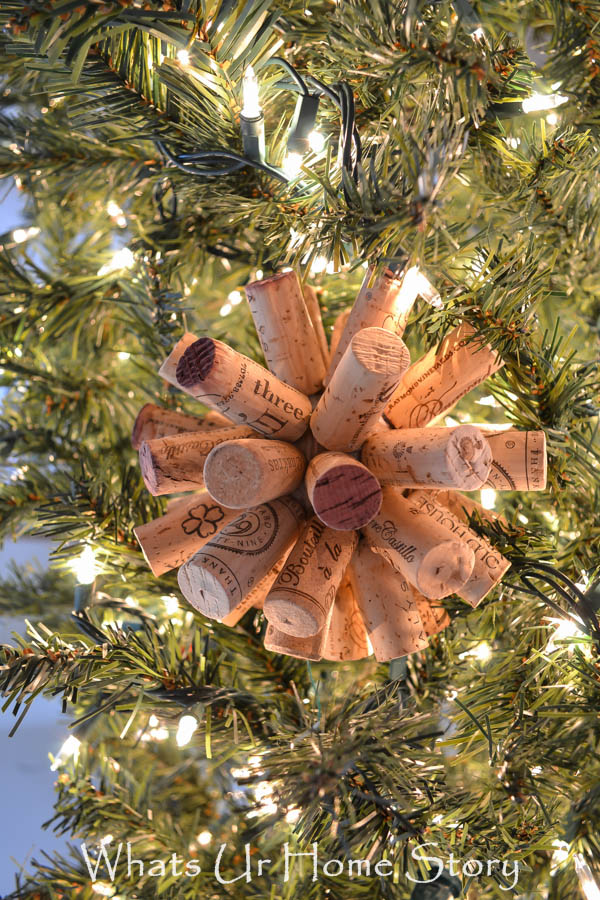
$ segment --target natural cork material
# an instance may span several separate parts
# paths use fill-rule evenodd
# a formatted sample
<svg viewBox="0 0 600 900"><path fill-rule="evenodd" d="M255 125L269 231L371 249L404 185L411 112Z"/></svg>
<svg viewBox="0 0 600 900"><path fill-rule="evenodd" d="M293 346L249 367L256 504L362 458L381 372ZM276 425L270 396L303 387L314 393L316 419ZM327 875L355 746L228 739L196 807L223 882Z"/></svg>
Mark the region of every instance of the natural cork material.
<svg viewBox="0 0 600 900"><path fill-rule="evenodd" d="M339 530L351 530L360 528L373 519L380 510L382 499L381 487L376 477L360 462L345 454L337 452L320 453L311 460L306 473L306 487L309 500L316 514L326 525Z"/></svg>
<svg viewBox="0 0 600 900"><path fill-rule="evenodd" d="M410 362L409 353L401 339L382 328L367 328L354 335L341 359L329 384L320 399L311 417L311 428L320 444L330 450L354 451L359 449L366 438L377 425L389 399L399 383Z"/></svg>

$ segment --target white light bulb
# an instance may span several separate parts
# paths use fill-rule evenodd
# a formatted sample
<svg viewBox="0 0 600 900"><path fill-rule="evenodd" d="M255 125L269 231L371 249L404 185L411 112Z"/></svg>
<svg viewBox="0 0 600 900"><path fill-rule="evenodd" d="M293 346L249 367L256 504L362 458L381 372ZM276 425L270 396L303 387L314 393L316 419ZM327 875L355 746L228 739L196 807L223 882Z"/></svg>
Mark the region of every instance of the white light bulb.
<svg viewBox="0 0 600 900"><path fill-rule="evenodd" d="M232 306L230 303L226 303L220 308L219 312L220 316L224 317L228 315L231 311L232 310Z"/></svg>
<svg viewBox="0 0 600 900"><path fill-rule="evenodd" d="M97 881L92 883L92 890L97 893L103 896L109 897L113 897L115 891L115 887L109 883Z"/></svg>
<svg viewBox="0 0 600 900"><path fill-rule="evenodd" d="M300 808L296 807L292 807L288 809L286 814L285 819L288 824L295 824L298 820L300 818L301 812Z"/></svg>
<svg viewBox="0 0 600 900"><path fill-rule="evenodd" d="M490 510L495 508L496 498L496 490L489 488L483 488L480 493L480 497L482 508Z"/></svg>
<svg viewBox="0 0 600 900"><path fill-rule="evenodd" d="M556 125L558 122L558 116L556 113L552 112L546 116L546 122L552 126Z"/></svg>
<svg viewBox="0 0 600 900"><path fill-rule="evenodd" d="M295 178L301 170L302 162L302 158L301 154L294 152L289 152L285 158L282 167L285 175L290 179Z"/></svg>
<svg viewBox="0 0 600 900"><path fill-rule="evenodd" d="M179 602L176 596L170 595L163 595L161 598L165 605L167 615L172 616L176 614L179 610Z"/></svg>
<svg viewBox="0 0 600 900"><path fill-rule="evenodd" d="M198 726L198 721L194 716L188 715L184 715L179 721L176 736L176 742L179 747L182 747L186 745L191 741L192 737Z"/></svg>
<svg viewBox="0 0 600 900"><path fill-rule="evenodd" d="M118 204L114 200L110 200L107 205L107 212L110 217L118 217L123 215L123 211Z"/></svg>
<svg viewBox="0 0 600 900"><path fill-rule="evenodd" d="M202 846L206 846L211 843L212 839L212 834L208 831L204 831L197 835L196 841Z"/></svg>
<svg viewBox="0 0 600 900"><path fill-rule="evenodd" d="M124 361L129 359L130 357L130 353L125 351L119 351L117 355L120 360Z"/></svg>
<svg viewBox="0 0 600 900"><path fill-rule="evenodd" d="M310 147L313 152L318 154L323 150L325 143L325 137L318 130L314 130L309 133L308 138L308 142Z"/></svg>
<svg viewBox="0 0 600 900"><path fill-rule="evenodd" d="M484 38L485 34L483 28L480 26L473 30L470 35L473 40L480 40Z"/></svg>
<svg viewBox="0 0 600 900"><path fill-rule="evenodd" d="M97 570L95 554L93 548L87 545L83 550L79 557L70 564L77 581L80 584L91 584L95 579L97 574Z"/></svg>
<svg viewBox="0 0 600 900"><path fill-rule="evenodd" d="M554 109L568 101L568 97L558 94L543 94L535 93L522 101L522 108L525 113L542 111Z"/></svg>
<svg viewBox="0 0 600 900"><path fill-rule="evenodd" d="M492 650L490 646L487 642L482 642L473 650L473 656L477 659L482 662L487 662L492 656Z"/></svg>
<svg viewBox="0 0 600 900"><path fill-rule="evenodd" d="M78 756L81 743L74 735L70 735L65 741L61 747L57 756L51 766L51 771L56 771L63 762L72 757L76 760Z"/></svg>
<svg viewBox="0 0 600 900"><path fill-rule="evenodd" d="M312 274L319 274L327 270L328 265L328 261L326 257L322 255L317 255L313 260L311 264L310 270Z"/></svg>
<svg viewBox="0 0 600 900"><path fill-rule="evenodd" d="M600 889L589 866L581 854L577 854L574 858L575 869L577 873L582 891L585 896L586 900L600 900Z"/></svg>
<svg viewBox="0 0 600 900"><path fill-rule="evenodd" d="M135 262L135 257L131 250L127 247L122 247L114 253L110 261L104 265L98 270L97 274L101 277L112 272L127 268L131 268Z"/></svg>
<svg viewBox="0 0 600 900"><path fill-rule="evenodd" d="M243 102L242 115L249 120L261 116L261 109L259 99L259 87L258 80L253 68L250 64L245 71L243 79Z"/></svg>
<svg viewBox="0 0 600 900"><path fill-rule="evenodd" d="M243 297L240 291L234 290L229 293L227 298L229 302L233 305L237 305L242 302Z"/></svg>
<svg viewBox="0 0 600 900"><path fill-rule="evenodd" d="M12 235L14 243L22 243L33 237L37 236L40 232L40 228L34 226L27 229L19 228L14 230Z"/></svg>
<svg viewBox="0 0 600 900"><path fill-rule="evenodd" d="M184 66L188 66L190 63L190 56L188 50L182 49L177 52L177 58L180 63Z"/></svg>

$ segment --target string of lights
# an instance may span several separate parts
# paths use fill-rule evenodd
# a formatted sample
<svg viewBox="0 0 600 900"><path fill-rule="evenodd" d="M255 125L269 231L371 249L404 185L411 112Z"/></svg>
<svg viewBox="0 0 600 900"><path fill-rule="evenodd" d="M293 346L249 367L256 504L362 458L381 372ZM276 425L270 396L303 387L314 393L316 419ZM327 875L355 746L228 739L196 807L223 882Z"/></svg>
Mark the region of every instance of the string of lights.
<svg viewBox="0 0 600 900"><path fill-rule="evenodd" d="M288 133L286 157L281 168L267 162L265 144L264 114L260 102L260 85L252 65L246 68L242 83L243 100L240 120L243 154L224 148L202 149L189 153L174 154L162 140L156 140L156 146L171 164L187 174L199 177L217 177L233 174L247 167L255 168L284 183L294 180L300 170L304 156L311 150L318 153L323 149L325 139L315 128L321 96L325 96L339 109L341 118L340 143L340 160L342 168L356 181L362 156L362 147L355 121L355 105L352 90L345 81L328 86L313 76L302 77L292 65L281 57L272 57L266 65L278 65L292 78L292 84L283 85L285 89L299 92Z"/></svg>

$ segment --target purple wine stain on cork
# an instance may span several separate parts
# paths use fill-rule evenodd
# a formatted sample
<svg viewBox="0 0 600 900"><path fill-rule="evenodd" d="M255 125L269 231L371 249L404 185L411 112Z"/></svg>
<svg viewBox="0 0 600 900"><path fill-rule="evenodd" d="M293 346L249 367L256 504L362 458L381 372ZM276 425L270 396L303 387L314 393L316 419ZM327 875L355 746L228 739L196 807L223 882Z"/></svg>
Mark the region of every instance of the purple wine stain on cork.
<svg viewBox="0 0 600 900"><path fill-rule="evenodd" d="M215 357L215 344L213 339L209 337L203 337L196 341L187 348L178 363L176 370L176 380L184 387L189 388L203 381L209 374L213 368Z"/></svg>

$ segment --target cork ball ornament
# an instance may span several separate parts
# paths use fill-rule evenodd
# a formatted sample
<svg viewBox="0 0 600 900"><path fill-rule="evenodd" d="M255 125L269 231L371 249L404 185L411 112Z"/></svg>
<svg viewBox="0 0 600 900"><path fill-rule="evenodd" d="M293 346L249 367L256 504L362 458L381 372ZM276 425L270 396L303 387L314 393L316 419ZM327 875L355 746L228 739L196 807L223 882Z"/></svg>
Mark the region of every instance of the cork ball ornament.
<svg viewBox="0 0 600 900"><path fill-rule="evenodd" d="M354 306L339 316L328 348L316 292L289 270L246 286L247 297L268 369L210 336L183 335L159 369L162 378L211 409L204 415L146 404L136 418L132 436L147 488L153 495L184 494L159 518L137 526L135 532L149 566L157 577L179 566L179 587L190 605L206 617L234 627L251 607L264 610L266 649L306 660L351 661L373 656L380 662L422 650L450 621L442 599L455 594L473 608L498 585L511 564L486 540L469 527L469 513L476 509L484 519L494 517L464 493L488 486L496 490L543 490L546 485L546 446L543 431L519 431L508 425L473 424L444 427L440 420L455 403L502 366L502 360L466 322L456 328L436 347L412 364L402 336L417 296L429 300L438 294L415 267L403 273L368 271Z"/></svg>

